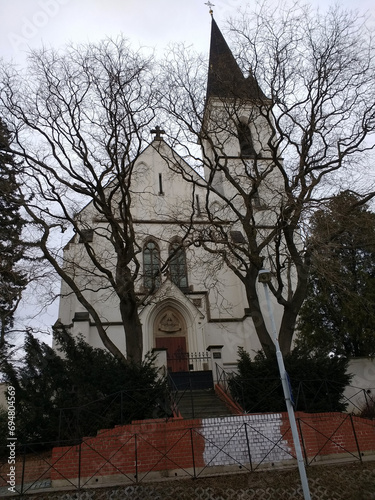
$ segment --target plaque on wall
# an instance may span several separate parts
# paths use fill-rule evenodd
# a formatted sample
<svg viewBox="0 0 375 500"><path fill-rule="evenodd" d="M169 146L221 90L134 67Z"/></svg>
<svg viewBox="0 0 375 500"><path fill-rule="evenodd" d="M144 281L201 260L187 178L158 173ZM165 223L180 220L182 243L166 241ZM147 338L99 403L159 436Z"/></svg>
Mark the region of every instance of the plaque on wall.
<svg viewBox="0 0 375 500"><path fill-rule="evenodd" d="M172 334L181 331L182 329L179 319L170 311L167 311L163 316L160 321L159 325L158 330L164 333Z"/></svg>

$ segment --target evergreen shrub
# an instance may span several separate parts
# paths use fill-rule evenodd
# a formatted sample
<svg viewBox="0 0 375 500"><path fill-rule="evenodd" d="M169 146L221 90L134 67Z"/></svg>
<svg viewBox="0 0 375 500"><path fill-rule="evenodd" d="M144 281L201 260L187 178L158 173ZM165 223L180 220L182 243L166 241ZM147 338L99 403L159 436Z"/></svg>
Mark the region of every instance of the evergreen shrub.
<svg viewBox="0 0 375 500"><path fill-rule="evenodd" d="M56 338L59 348L59 353L27 332L24 348L25 352L23 363L18 369L9 360L3 363L2 372L6 382L15 388L16 400L16 431L18 443L37 443L59 441L76 441L85 436L95 435L98 430L132 422L130 421L165 416L167 409L166 400L167 396L165 380L158 375L153 356L147 356L140 365L130 361L126 364L116 359L108 351L90 346L81 338L75 339L65 331L55 331ZM5 417L0 413L0 428Z"/></svg>
<svg viewBox="0 0 375 500"><path fill-rule="evenodd" d="M346 403L343 394L345 388L350 382L351 376L346 371L348 362L347 358L331 357L326 354L310 354L296 349L284 358L285 365L292 391L295 410L310 412L345 411ZM263 412L275 412L286 411L286 406L282 388L276 356L265 356L263 352L259 352L253 360L246 350L239 348L238 373L231 378L229 383L231 394L245 411L254 413Z"/></svg>

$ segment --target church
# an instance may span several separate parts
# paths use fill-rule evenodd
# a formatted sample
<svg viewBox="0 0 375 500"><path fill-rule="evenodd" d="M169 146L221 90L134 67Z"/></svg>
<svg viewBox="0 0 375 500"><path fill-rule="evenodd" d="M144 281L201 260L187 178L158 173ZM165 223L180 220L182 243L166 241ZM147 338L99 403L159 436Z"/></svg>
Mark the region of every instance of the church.
<svg viewBox="0 0 375 500"><path fill-rule="evenodd" d="M160 126L156 126L150 131L152 135L149 145L138 154L134 162L131 185L132 195L132 219L140 269L135 285L140 301L138 312L143 338L143 355L152 351L158 353L158 360L170 373L214 370L213 359L224 369L233 370L236 366L239 347L253 354L261 349L249 308L244 285L233 270L224 265L218 254L209 251L209 244L200 244L213 220L212 213L219 220L229 221L228 233L233 243L242 243L246 241L240 225L226 211L225 199L236 199L235 193L222 171L213 171L206 167L202 175L187 164L169 145ZM217 157L225 157L229 168L243 178L243 188L251 190L246 169L251 169L255 156L261 168L267 169L267 143L270 139L266 123L260 115L254 119L253 102L266 98L252 75L244 76L217 24L212 17L211 37L204 118L205 128L201 141L203 155L213 164ZM77 215L83 228L64 249L63 259L69 275L81 280L85 296L95 309L109 338L126 355L126 345L123 324L116 295L111 289L95 284L96 274L85 261L88 251L102 256L110 254L110 240L91 202ZM81 335L91 346L103 348L94 318L71 291L69 284L62 281L58 323L64 325L74 335ZM275 176L268 187L259 188L252 198L257 207L256 218L259 228L267 228L267 223L272 217L271 205L280 201L274 195L276 185L282 181ZM235 114L231 111L234 95L241 99L241 107ZM280 321L280 311L274 304L276 323ZM223 116L226 127L217 127L217 116L223 124ZM208 195L208 181L215 191ZM242 210L241 202L236 206L236 210Z"/></svg>

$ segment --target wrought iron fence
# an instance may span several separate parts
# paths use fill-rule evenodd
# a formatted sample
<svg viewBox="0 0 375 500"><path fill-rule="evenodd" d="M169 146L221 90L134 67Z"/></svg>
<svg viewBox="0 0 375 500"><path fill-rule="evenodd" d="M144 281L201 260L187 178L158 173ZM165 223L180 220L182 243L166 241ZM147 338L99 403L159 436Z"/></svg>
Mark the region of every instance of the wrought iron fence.
<svg viewBox="0 0 375 500"><path fill-rule="evenodd" d="M280 420L280 415L270 416L255 415L227 418L208 426L176 427L168 435L163 429L147 427L132 433L121 428L92 438L84 438L74 445L70 443L59 443L60 447L52 453L40 452L40 443L17 446L16 475L14 493L21 495L56 485L79 490L100 484L103 477L116 483L137 484L165 476L198 478L218 472L222 465L228 473L241 471L254 472L264 466L286 461L295 459L294 451L287 437L290 432L289 426ZM362 463L362 455L369 451L362 436L366 432L374 445L371 452L375 453L375 426L370 422L358 422L350 415L336 414L335 418L322 416L306 415L297 419L306 465L310 465L323 455L345 457ZM7 493L7 462L5 458L0 465L0 497L4 498ZM271 433L272 427L281 431ZM48 444L56 447L57 442Z"/></svg>
<svg viewBox="0 0 375 500"><path fill-rule="evenodd" d="M191 393L195 387L197 376L199 380L200 373L210 375L208 384L213 386L211 372L195 370L186 374L186 378L179 380L178 386L170 374L166 374L165 393L160 395L155 405L151 408L149 399L137 397L132 391L120 391L81 406L63 408L59 409L59 424L57 440L77 442L81 437L94 435L98 429L110 428L116 425L122 425L138 419L148 418L169 420L171 417L179 415L178 403L187 392ZM194 362L196 368L204 365L207 361L207 353L196 353L190 354L186 353L188 360ZM193 398L191 398L193 406Z"/></svg>
<svg viewBox="0 0 375 500"><path fill-rule="evenodd" d="M194 409L194 388L190 379L182 381L178 380L178 386L168 373L165 396L159 398L156 405L151 410L147 398L141 403L138 399L136 402L134 394L127 391L121 391L79 407L64 408L59 410L59 418L58 441L69 440L76 443L81 437L94 435L98 429L109 428L115 425L121 425L143 417L138 416L148 412L148 418L161 418L167 421L174 416L180 416L179 409L179 403L188 392L190 394L191 408ZM314 380L314 388L316 392L312 394L310 381L302 381L298 383L297 389L294 393L295 411L319 411L314 408L314 398L324 397L326 401L326 407L323 411L336 411L336 407L330 407L329 396L335 385L334 381L321 380L318 384ZM282 390L280 379L269 379L268 391L263 393L261 398L245 409L247 413L270 411L284 411L283 399L279 397L280 401L280 407L267 410L267 404L281 394ZM224 391L242 407L243 398L241 396L247 389L232 378L232 373L224 370L216 364L216 375L218 383ZM362 416L372 417L374 409L374 400L371 394L375 394L375 387L370 393L368 389L354 388L353 395L349 397L343 396L344 401L350 404L358 413L368 408L368 413ZM233 398L230 388L231 383L237 384L237 398ZM133 403L138 411L128 413ZM362 395L363 404L358 404L359 395ZM192 376L199 375L199 372L191 372ZM306 392L309 392L309 399L307 404ZM206 358L200 357L200 362Z"/></svg>
<svg viewBox="0 0 375 500"><path fill-rule="evenodd" d="M165 393L161 393L155 405L151 406L149 399L131 391L120 391L81 406L63 408L59 409L59 418L58 441L65 441L69 440L75 442L84 436L90 436L95 435L98 429L104 429L113 427L115 425L123 425L137 419L150 418L163 418L167 420L173 416L173 399L167 383L165 386Z"/></svg>
<svg viewBox="0 0 375 500"><path fill-rule="evenodd" d="M201 352L184 352L180 351L182 352L177 352L171 355L168 352L167 361L176 361L182 363L183 361L188 371L208 371L210 368L210 361L211 357L209 352L205 351Z"/></svg>

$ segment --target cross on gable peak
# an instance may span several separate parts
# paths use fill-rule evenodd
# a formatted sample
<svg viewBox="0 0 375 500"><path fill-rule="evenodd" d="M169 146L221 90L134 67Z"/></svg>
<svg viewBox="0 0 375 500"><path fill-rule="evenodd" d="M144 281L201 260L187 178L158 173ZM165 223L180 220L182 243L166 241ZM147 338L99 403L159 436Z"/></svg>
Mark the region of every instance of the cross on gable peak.
<svg viewBox="0 0 375 500"><path fill-rule="evenodd" d="M153 140L159 141L163 140L162 135L163 134L165 134L165 131L161 129L159 125L158 125L150 132L153 134L155 134L155 136Z"/></svg>

